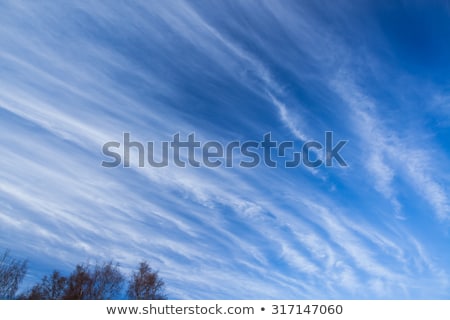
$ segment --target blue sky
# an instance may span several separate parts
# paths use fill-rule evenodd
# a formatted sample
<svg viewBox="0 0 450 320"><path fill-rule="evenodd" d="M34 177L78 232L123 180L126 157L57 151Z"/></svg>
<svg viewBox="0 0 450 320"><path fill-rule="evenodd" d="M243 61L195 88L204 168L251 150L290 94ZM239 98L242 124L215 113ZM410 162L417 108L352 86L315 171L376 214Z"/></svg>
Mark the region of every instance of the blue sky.
<svg viewBox="0 0 450 320"><path fill-rule="evenodd" d="M0 246L30 260L29 284L55 268L68 273L77 262L114 259L129 271L145 258L164 278L170 299L393 299L450 298L450 76L450 6L448 1L169 1L114 2L102 1L1 1L0 6ZM112 140L121 141L124 132L130 132L133 139L143 142L168 140L177 133L184 137L193 132L200 141L260 141L267 131L278 141L295 141L297 146L309 140L323 141L326 131L333 131L335 140L349 140L341 152L349 167L290 168L259 166L255 168L176 168L129 167L103 168L102 144Z"/></svg>

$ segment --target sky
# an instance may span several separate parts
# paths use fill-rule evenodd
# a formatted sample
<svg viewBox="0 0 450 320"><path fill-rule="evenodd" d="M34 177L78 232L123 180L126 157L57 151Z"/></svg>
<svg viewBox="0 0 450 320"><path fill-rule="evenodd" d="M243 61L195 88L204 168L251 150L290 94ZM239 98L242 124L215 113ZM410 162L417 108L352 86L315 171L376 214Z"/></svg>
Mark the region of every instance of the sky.
<svg viewBox="0 0 450 320"><path fill-rule="evenodd" d="M70 273L76 263L116 260L129 273L141 261L146 259L165 281L169 299L450 299L450 48L450 3L446 1L338 1L0 1L0 247L30 261L25 288L55 269ZM286 168L280 161L275 169L262 163L253 168L220 166L178 167L172 163L165 167L139 166L135 147L129 166L104 167L101 163L112 159L101 151L106 142L117 141L123 146L124 133L143 144L154 141L156 158L161 156L161 141L170 141L177 132L183 141L193 132L198 142L261 141L268 132L275 142L293 141L297 151L308 141L324 142L326 132L333 132L333 144L347 140L340 153L348 166L341 166L335 159L332 166ZM323 149L309 153L313 159L324 159ZM236 154L236 163L247 157Z"/></svg>

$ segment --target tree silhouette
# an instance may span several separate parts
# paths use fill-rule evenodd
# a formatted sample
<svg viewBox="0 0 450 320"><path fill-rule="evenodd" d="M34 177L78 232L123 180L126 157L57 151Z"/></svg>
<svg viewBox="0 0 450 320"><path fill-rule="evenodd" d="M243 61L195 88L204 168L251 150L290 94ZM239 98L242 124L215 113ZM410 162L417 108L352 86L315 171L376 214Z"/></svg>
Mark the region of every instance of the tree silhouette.
<svg viewBox="0 0 450 320"><path fill-rule="evenodd" d="M108 300L116 298L121 292L125 279L121 272L120 272L118 264L112 265L114 263L110 262L100 266L96 265L93 273L92 274L92 283L91 298L98 300Z"/></svg>
<svg viewBox="0 0 450 320"><path fill-rule="evenodd" d="M64 295L67 288L68 279L60 275L59 271L54 271L49 278L47 275L42 278L41 282L33 286L30 291L26 293L19 296L19 299L38 300L58 300L62 299Z"/></svg>
<svg viewBox="0 0 450 320"><path fill-rule="evenodd" d="M164 291L165 284L159 277L157 272L153 271L150 267L146 261L140 263L137 272L134 272L132 275L127 292L129 299L138 300L162 300L166 299Z"/></svg>
<svg viewBox="0 0 450 320"><path fill-rule="evenodd" d="M19 285L23 279L26 273L27 267L27 260L19 260L14 258L10 256L9 251L5 251L0 257L0 299L14 299L16 295Z"/></svg>
<svg viewBox="0 0 450 320"><path fill-rule="evenodd" d="M120 299L126 296L130 299L143 300L161 300L166 299L164 281L159 277L158 272L153 270L145 261L140 263L137 270L131 274L126 292L122 291L125 281L125 277L121 272L118 264L115 264L111 261L106 263L93 265L87 264L78 264L69 276L64 276L58 271L54 271L49 275L44 277L27 291L17 296L17 290L27 271L27 261L16 259L10 256L9 251L5 251L0 257L0 299L52 300L101 300Z"/></svg>
<svg viewBox="0 0 450 320"><path fill-rule="evenodd" d="M106 300L113 299L119 296L124 282L124 278L119 269L117 263L115 266L111 261L101 266L97 265L93 268L88 265L77 265L75 269L68 279L66 289L62 299L71 300Z"/></svg>

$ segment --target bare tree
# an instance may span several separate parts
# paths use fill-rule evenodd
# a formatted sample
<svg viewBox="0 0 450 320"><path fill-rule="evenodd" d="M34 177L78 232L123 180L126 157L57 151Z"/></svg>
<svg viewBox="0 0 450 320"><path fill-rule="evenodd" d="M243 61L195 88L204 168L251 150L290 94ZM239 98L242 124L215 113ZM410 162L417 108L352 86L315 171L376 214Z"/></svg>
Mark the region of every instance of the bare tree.
<svg viewBox="0 0 450 320"><path fill-rule="evenodd" d="M129 299L138 300L163 300L167 298L164 292L165 285L162 279L160 279L157 272L152 270L146 261L140 263L137 272L134 272L132 275L127 292Z"/></svg>
<svg viewBox="0 0 450 320"><path fill-rule="evenodd" d="M72 300L82 300L86 296L86 292L88 292L92 284L92 280L90 276L88 266L84 265L77 265L72 273L68 279L67 287L64 293L63 299Z"/></svg>
<svg viewBox="0 0 450 320"><path fill-rule="evenodd" d="M40 282L36 284L28 291L16 297L18 288L26 273L27 267L27 261L16 259L10 256L9 251L5 251L0 257L0 299L15 299L13 298L32 300L105 300L123 298L125 293L122 290L125 279L119 268L119 265L112 262L104 263L101 265L78 264L73 271L68 277L62 275L57 271L53 271L52 275L44 276ZM164 282L159 276L157 271L153 271L146 261L139 263L137 271L133 272L129 281L126 293L129 299L146 300L161 300L166 299Z"/></svg>
<svg viewBox="0 0 450 320"><path fill-rule="evenodd" d="M91 275L92 279L92 286L90 294L91 299L100 300L108 300L116 298L120 293L123 287L124 277L120 271L118 265L111 262L98 266L97 264Z"/></svg>
<svg viewBox="0 0 450 320"><path fill-rule="evenodd" d="M27 260L19 260L14 258L10 256L9 251L5 251L0 257L0 299L14 299L16 295L19 285L23 279L26 273L27 267Z"/></svg>
<svg viewBox="0 0 450 320"><path fill-rule="evenodd" d="M58 300L62 299L67 289L68 279L65 277L60 275L59 271L54 271L49 278L47 275L42 278L41 282L33 286L30 291L26 293L19 296L19 299L38 300Z"/></svg>
<svg viewBox="0 0 450 320"><path fill-rule="evenodd" d="M63 298L69 300L104 300L113 299L119 296L123 286L124 278L119 269L118 265L111 262L103 264L102 266L97 265L93 268L88 265L77 265L74 271L69 277L66 289Z"/></svg>

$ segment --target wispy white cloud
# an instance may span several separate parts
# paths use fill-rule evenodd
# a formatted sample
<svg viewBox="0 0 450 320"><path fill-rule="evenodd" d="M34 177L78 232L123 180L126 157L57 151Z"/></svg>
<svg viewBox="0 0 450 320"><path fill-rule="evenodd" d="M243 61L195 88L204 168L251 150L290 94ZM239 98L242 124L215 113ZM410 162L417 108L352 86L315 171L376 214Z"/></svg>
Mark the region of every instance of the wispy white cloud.
<svg viewBox="0 0 450 320"><path fill-rule="evenodd" d="M437 151L430 148L418 148L407 141L403 141L398 137L398 133L384 125L380 119L375 103L369 97L364 95L357 86L345 79L340 78L333 82L333 86L351 110L357 134L363 138L362 147L369 152L369 158L363 160L375 179L375 188L391 201L396 213L399 214L401 208L394 185L394 180L396 176L411 185L412 188L430 204L438 218L444 220L450 218L449 202L445 190L436 180L438 176L436 171L431 164L433 156Z"/></svg>

